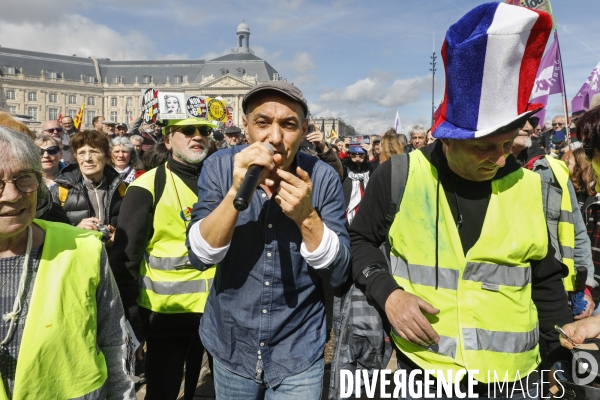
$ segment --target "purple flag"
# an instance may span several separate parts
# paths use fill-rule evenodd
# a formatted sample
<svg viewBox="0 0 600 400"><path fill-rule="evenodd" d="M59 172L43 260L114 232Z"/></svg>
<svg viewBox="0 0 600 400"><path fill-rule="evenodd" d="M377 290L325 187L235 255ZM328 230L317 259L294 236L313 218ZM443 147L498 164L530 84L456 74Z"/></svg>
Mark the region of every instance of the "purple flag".
<svg viewBox="0 0 600 400"><path fill-rule="evenodd" d="M580 110L586 111L590 108L590 104L592 99L594 95L600 93L599 81L600 67L600 63L598 63L590 75L577 94L572 100L571 104L572 112L582 111Z"/></svg>
<svg viewBox="0 0 600 400"><path fill-rule="evenodd" d="M531 97L531 103L540 103L544 105L544 109L536 114L540 119L540 124L544 125L545 114L548 97L549 95L558 94L563 92L563 86L562 69L560 59L560 55L558 47L558 40L555 34L553 42L544 55L540 64Z"/></svg>

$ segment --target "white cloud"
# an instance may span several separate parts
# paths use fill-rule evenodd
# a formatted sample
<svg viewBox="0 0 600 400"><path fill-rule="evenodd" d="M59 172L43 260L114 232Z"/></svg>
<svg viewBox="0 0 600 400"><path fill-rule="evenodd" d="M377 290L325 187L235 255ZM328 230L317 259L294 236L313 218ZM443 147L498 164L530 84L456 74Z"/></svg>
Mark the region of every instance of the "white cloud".
<svg viewBox="0 0 600 400"><path fill-rule="evenodd" d="M5 47L17 48L50 53L69 55L76 54L81 57L94 56L98 58L109 58L114 60L149 59L186 59L190 57L185 53L177 53L161 54L148 36L138 31L131 31L126 34L119 33L105 25L96 23L86 17L75 14L61 16L61 20L44 23L40 22L4 22L0 24L0 44ZM58 41L57 38L65 38Z"/></svg>
<svg viewBox="0 0 600 400"><path fill-rule="evenodd" d="M310 70L316 69L317 65L313 61L310 55L306 52L300 52L302 53L297 53L292 61L279 63L280 68L293 70L299 73L304 74Z"/></svg>

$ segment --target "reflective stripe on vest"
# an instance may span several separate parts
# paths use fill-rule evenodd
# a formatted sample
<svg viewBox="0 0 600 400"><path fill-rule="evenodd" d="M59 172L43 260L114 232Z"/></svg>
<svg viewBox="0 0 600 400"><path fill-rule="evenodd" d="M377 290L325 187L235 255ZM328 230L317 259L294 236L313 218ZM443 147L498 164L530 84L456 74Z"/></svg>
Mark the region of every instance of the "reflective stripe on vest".
<svg viewBox="0 0 600 400"><path fill-rule="evenodd" d="M560 246L563 264L567 265L569 273L567 277L562 280L566 291L575 291L575 269L574 258L575 236L575 229L573 219L571 199L570 192L568 187L569 171L566 165L561 161L557 160L547 155L546 159L562 191L561 202L561 209L558 224L558 239Z"/></svg>
<svg viewBox="0 0 600 400"><path fill-rule="evenodd" d="M540 364L538 344L538 315L531 297L532 273L529 260L540 260L545 257L548 247L547 229L543 208L540 176L528 170L520 169L491 182L491 195L479 239L465 254L454 218L443 190L438 192L437 171L419 150L410 153L410 167L402 204L390 228L391 262L392 272L397 282L406 292L416 295L441 310L436 316L424 314L441 339L437 345L422 347L404 340L392 331L391 335L401 352L423 369L459 371L463 369L480 371L473 376L480 382L487 383L489 370L491 375L515 377L516 371L527 373ZM438 262L436 269L436 252L433 246L437 246Z"/></svg>
<svg viewBox="0 0 600 400"><path fill-rule="evenodd" d="M40 399L75 399L96 400L105 399L107 395L106 381L108 372L103 353L97 347L97 291L100 280L100 265L102 245L97 235L65 224L34 220L35 224L45 231L44 243L25 321L14 380L13 400ZM0 378L0 400L8 399Z"/></svg>
<svg viewBox="0 0 600 400"><path fill-rule="evenodd" d="M156 312L172 314L192 312L199 313L203 312L215 272L214 266L205 271L200 271L189 264L188 251L185 245L186 233L186 226L192 206L197 200L197 194L191 191L183 181L169 170L167 164L157 167L166 169L165 188L154 212L153 225L153 235L147 243L144 257L140 265L139 283L140 287L139 305ZM154 183L157 169L145 173L130 185L144 188L154 196Z"/></svg>

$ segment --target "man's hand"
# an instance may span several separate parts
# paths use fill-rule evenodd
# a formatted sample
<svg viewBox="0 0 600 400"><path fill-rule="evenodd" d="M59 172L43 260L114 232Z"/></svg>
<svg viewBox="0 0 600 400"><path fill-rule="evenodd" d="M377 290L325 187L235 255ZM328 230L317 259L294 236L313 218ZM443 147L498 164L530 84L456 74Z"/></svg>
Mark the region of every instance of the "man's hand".
<svg viewBox="0 0 600 400"><path fill-rule="evenodd" d="M399 336L408 341L417 344L425 346L438 343L440 338L423 314L423 312L433 315L439 314L439 310L419 297L399 289L393 291L386 300L385 306L385 310L387 317L395 331Z"/></svg>
<svg viewBox="0 0 600 400"><path fill-rule="evenodd" d="M276 191L277 195L275 197L276 202L281 206L283 212L300 227L305 220L315 214L312 204L312 183L307 172L298 167L296 170L298 177L289 172L279 169L276 172L281 179L279 186Z"/></svg>
<svg viewBox="0 0 600 400"><path fill-rule="evenodd" d="M314 132L307 135L306 139L316 147L316 149L319 153L323 153L324 149L325 149L324 138L324 133L319 130L314 122L312 124L314 128Z"/></svg>
<svg viewBox="0 0 600 400"><path fill-rule="evenodd" d="M372 146L369 144L363 144L359 145L367 152L367 155L371 155Z"/></svg>
<svg viewBox="0 0 600 400"><path fill-rule="evenodd" d="M346 137L344 140L343 151L347 153L349 150L350 143L351 141L350 137Z"/></svg>
<svg viewBox="0 0 600 400"><path fill-rule="evenodd" d="M582 344L586 339L593 338L600 338L600 316L593 316L595 317L586 318L566 325L562 327L563 330L575 344ZM562 346L573 350L573 345L560 334L560 342Z"/></svg>
<svg viewBox="0 0 600 400"><path fill-rule="evenodd" d="M584 296L584 300L586 300L587 304L586 309L580 314L576 316L574 316L574 320L581 320L592 316L594 311L595 305L593 300L589 295L585 294Z"/></svg>
<svg viewBox="0 0 600 400"><path fill-rule="evenodd" d="M112 247L114 243L114 239L116 230L112 225L107 225L107 227L111 233L111 235L109 239L105 242L105 247Z"/></svg>
<svg viewBox="0 0 600 400"><path fill-rule="evenodd" d="M231 190L237 192L245 176L250 165L259 165L265 167L259 183L265 183L265 178L268 174L277 164L281 162L281 155L277 154L273 157L272 150L261 142L256 142L235 155L234 159L233 178L233 184ZM267 182L270 187L273 182Z"/></svg>

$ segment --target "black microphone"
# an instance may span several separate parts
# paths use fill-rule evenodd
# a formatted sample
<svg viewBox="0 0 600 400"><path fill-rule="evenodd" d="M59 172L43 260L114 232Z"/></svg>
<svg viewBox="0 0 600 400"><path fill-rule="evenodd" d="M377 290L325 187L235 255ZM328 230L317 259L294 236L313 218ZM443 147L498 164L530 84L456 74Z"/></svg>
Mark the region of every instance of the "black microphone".
<svg viewBox="0 0 600 400"><path fill-rule="evenodd" d="M239 188L233 203L235 209L239 211L243 211L247 209L258 185L260 177L263 173L264 167L259 165L250 165L242 183ZM273 149L271 145L267 143L262 143L269 148L272 155L273 153Z"/></svg>

